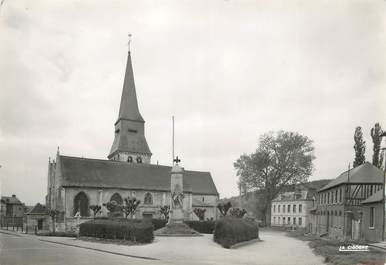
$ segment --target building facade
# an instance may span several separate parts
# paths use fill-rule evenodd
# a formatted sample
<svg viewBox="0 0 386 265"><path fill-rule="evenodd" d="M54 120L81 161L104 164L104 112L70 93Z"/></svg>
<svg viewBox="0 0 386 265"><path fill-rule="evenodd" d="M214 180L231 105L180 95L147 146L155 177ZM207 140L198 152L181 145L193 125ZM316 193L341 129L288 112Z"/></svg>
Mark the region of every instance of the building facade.
<svg viewBox="0 0 386 265"><path fill-rule="evenodd" d="M15 196L17 195L13 195L11 196L1 196L0 205L0 223L1 227L18 226L22 226L24 213L24 208L25 210L24 204Z"/></svg>
<svg viewBox="0 0 386 265"><path fill-rule="evenodd" d="M367 199L361 202L363 208L362 212L363 212L362 218L361 233L361 238L367 241L373 242L384 241L384 218L385 210L383 200L383 190L381 189Z"/></svg>
<svg viewBox="0 0 386 265"><path fill-rule="evenodd" d="M134 217L139 218L161 218L160 207L170 204L170 177L171 167L151 164L151 158L152 154L145 138L145 122L139 111L133 74L131 55L129 51L118 118L114 125L114 140L108 156L108 160L63 156L58 151L55 160L48 162L48 184L46 202L49 209L55 209L64 214L57 216L56 230L74 230L77 224L90 218L92 214L89 207L94 204L102 206L102 211L98 215L107 216L107 209L103 205L112 200L121 205L126 197L135 197L141 201L139 208ZM185 219L191 220L196 218L193 213L193 209L197 207L206 209L206 218L217 219L217 203L219 195L210 173L186 170L183 179L184 205Z"/></svg>
<svg viewBox="0 0 386 265"><path fill-rule="evenodd" d="M377 192L383 189L383 173L380 169L367 162L366 163L343 173L319 190L317 196L317 203L312 212L312 233L320 235L326 235L332 238L343 240L348 239L352 239L356 240L361 238L362 233L361 231L363 219L367 217L363 211L362 202Z"/></svg>
<svg viewBox="0 0 386 265"><path fill-rule="evenodd" d="M313 195L315 194L315 190L299 190L292 192L286 192L279 195L271 202L271 226L276 227L280 226L284 227L299 228L306 229L309 225L309 214L314 205Z"/></svg>

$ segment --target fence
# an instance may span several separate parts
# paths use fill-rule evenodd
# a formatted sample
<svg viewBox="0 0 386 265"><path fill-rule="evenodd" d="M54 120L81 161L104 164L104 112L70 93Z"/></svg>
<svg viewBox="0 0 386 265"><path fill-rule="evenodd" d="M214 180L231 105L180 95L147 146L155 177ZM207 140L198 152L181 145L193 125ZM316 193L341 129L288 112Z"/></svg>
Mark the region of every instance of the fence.
<svg viewBox="0 0 386 265"><path fill-rule="evenodd" d="M16 230L17 232L20 228L22 232L23 231L23 227L24 217L20 217L4 216L0 216L0 224L1 228L5 228L8 230L12 229L14 231Z"/></svg>

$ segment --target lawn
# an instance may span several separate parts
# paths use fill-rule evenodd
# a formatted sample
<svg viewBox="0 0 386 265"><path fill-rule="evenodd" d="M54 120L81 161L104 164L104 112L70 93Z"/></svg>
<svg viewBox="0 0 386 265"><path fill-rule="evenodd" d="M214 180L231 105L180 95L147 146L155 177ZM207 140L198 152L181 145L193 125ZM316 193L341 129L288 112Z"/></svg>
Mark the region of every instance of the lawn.
<svg viewBox="0 0 386 265"><path fill-rule="evenodd" d="M292 231L287 233L288 236L297 238L301 240L308 241L309 246L312 248L315 254L320 255L324 257L326 263L336 265L384 265L386 261L386 253L381 251L370 248L368 252L340 252L338 247L344 244L335 240L323 239L319 237L311 235L305 235L301 232L296 231ZM364 243L357 243L362 245Z"/></svg>

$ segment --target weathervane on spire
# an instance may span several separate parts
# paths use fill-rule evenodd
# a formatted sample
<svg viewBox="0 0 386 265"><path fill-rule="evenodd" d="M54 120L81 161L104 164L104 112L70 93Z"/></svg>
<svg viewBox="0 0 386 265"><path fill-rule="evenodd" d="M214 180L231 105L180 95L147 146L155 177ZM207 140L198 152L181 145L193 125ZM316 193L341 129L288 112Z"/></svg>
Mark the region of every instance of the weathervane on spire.
<svg viewBox="0 0 386 265"><path fill-rule="evenodd" d="M132 35L130 32L128 35L129 40L128 41L128 49L130 53L130 46L132 39Z"/></svg>

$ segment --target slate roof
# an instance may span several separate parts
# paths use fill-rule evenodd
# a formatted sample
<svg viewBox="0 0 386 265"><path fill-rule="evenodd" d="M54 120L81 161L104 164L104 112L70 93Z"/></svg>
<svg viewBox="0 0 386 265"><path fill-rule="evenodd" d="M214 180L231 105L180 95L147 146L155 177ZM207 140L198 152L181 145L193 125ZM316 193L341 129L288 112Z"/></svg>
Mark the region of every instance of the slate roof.
<svg viewBox="0 0 386 265"><path fill-rule="evenodd" d="M65 156L60 156L59 158L62 176L61 185L65 187L80 187L103 188L132 189L162 191L170 191L170 175L171 167L159 165L130 163L110 160L91 159ZM197 194L218 195L216 187L209 172L192 171L186 170L183 180L184 190Z"/></svg>
<svg viewBox="0 0 386 265"><path fill-rule="evenodd" d="M48 215L48 209L43 205L39 203L37 203L30 211L25 214L30 215Z"/></svg>
<svg viewBox="0 0 386 265"><path fill-rule="evenodd" d="M135 120L136 121L145 122L139 111L134 80L133 70L132 65L131 59L131 55L130 50L128 54L125 76L122 93L119 114L117 122L121 119Z"/></svg>
<svg viewBox="0 0 386 265"><path fill-rule="evenodd" d="M1 200L3 203L10 204L20 204L20 205L22 204L20 200L15 196L16 197L10 196L1 196Z"/></svg>
<svg viewBox="0 0 386 265"><path fill-rule="evenodd" d="M312 200L312 195L314 194L313 190L302 190L297 192L293 191L289 192L284 192L280 194L273 200L271 201L291 201L308 200ZM301 194L300 195L298 198L295 198L295 193Z"/></svg>
<svg viewBox="0 0 386 265"><path fill-rule="evenodd" d="M342 173L335 179L330 182L319 190L320 191L326 190L345 183L360 184L368 183L381 184L383 183L383 171L368 162L367 162L362 165L354 168L350 170L349 179L348 178L348 170Z"/></svg>
<svg viewBox="0 0 386 265"><path fill-rule="evenodd" d="M365 204L370 203L381 202L383 199L383 189L381 189L365 200L360 203Z"/></svg>

